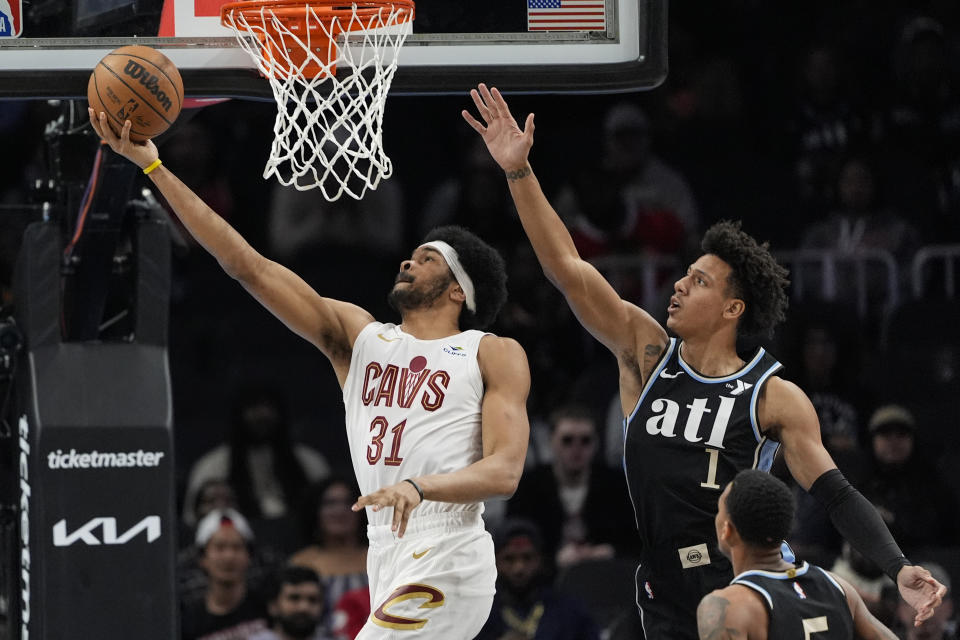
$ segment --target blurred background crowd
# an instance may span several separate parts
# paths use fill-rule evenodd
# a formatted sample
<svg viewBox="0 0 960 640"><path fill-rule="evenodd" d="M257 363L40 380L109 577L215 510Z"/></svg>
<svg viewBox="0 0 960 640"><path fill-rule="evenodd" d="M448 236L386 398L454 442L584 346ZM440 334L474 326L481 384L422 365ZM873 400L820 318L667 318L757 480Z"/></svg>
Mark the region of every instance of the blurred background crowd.
<svg viewBox="0 0 960 640"><path fill-rule="evenodd" d="M792 278L789 321L765 344L786 366L783 376L801 385L817 408L825 444L844 473L878 507L908 557L937 564L941 581L960 576L960 340L956 263L960 261L960 5L952 0L817 0L788 4L735 0L723 3L677 2L670 5L670 73L664 85L648 93L601 96L507 96L516 117L538 114L532 165L582 251L628 297L662 320L674 281L697 254L701 231L719 219L741 219L747 232L770 243ZM385 299L399 263L433 225L453 223L469 227L497 247L508 261L510 298L492 331L519 339L530 357L533 386L529 403L532 431L526 475L512 500L487 504L487 524L495 534L501 588L484 639L635 637L633 516L621 470L621 429L615 360L586 334L543 276L516 220L504 178L460 115L468 96L388 98L383 137L396 174L360 201L326 202L318 193L289 190L259 178L272 137L273 103L231 101L187 113L158 144L165 163L264 254L293 268L323 295L359 303L383 321L395 318ZM365 586L365 522L348 508L358 495L346 446L340 390L325 359L288 331L227 277L206 253L176 227L170 345L182 549L178 562L186 639L233 627L245 634L215 637L352 638L368 613ZM0 276L8 309L10 272L26 217L16 212L46 170L43 130L62 108L43 102L0 102L0 134L8 151L0 157ZM876 614L910 638L954 638L951 603L920 631L898 624L913 617L899 609L886 577L845 546L819 506L798 489L798 518L791 541L801 557L835 569L854 582ZM315 571L276 574L286 561Z"/></svg>

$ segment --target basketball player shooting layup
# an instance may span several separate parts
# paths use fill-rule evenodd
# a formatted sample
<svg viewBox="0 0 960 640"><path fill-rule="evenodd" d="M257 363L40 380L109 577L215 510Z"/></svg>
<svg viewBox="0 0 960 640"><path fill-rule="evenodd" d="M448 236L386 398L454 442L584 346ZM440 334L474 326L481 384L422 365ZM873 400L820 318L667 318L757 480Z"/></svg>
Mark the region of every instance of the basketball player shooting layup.
<svg viewBox="0 0 960 640"><path fill-rule="evenodd" d="M368 560L372 614L358 636L360 640L401 637L397 632L418 630L415 637L442 640L474 638L491 610L496 574L493 544L482 523L482 499L513 494L522 471L529 434L525 405L530 382L526 356L517 342L475 330L491 323L506 297L504 263L494 250L463 228L435 229L401 266L389 298L402 317L402 325L378 323L360 307L322 297L294 273L257 253L241 236L160 163L154 143L130 143L128 120L119 137L90 111L91 123L98 134L116 151L144 169L193 236L219 261L221 267L293 331L313 344L330 360L343 391L349 448L362 494L353 509L368 508L370 549Z"/></svg>
<svg viewBox="0 0 960 640"><path fill-rule="evenodd" d="M637 573L638 602L648 640L696 639L695 609L703 595L730 582L731 563L718 552L713 519L721 489L740 469L768 469L779 446L795 480L823 503L840 533L895 580L904 599L917 611L917 622L931 616L946 590L923 569L907 562L873 506L845 480L820 441L818 418L808 397L796 386L774 375L782 366L761 348L745 363L735 351L738 334L768 334L784 316L786 271L774 261L768 250L731 223L720 223L708 230L703 241L704 253L675 284L666 324L680 339L669 338L665 330L645 311L624 300L593 266L581 259L566 228L545 197L528 161L534 133L534 115L529 114L521 131L499 91L482 85L471 93L483 125L465 110L462 117L482 136L492 156L503 169L522 224L548 279L560 289L583 326L617 357L625 438L625 473L641 537L641 564Z"/></svg>
<svg viewBox="0 0 960 640"><path fill-rule="evenodd" d="M719 550L732 561L734 576L731 584L704 597L696 611L700 640L720 640L726 638L740 638L744 640L850 640L855 637L867 640L896 640L897 636L870 614L858 593L848 582L808 562L789 563L781 556L781 542L791 530L795 508L793 496L788 487L777 478L758 470L746 470L739 473L720 495L715 521Z"/></svg>

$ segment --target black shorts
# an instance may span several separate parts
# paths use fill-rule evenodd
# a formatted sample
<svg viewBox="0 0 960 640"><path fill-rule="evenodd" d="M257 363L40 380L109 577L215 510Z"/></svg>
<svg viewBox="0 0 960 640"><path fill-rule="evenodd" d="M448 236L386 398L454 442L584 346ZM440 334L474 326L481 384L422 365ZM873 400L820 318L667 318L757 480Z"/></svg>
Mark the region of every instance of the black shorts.
<svg viewBox="0 0 960 640"><path fill-rule="evenodd" d="M727 562L722 561L715 564L676 571L662 571L658 576L641 564L637 573L637 602L640 608L642 622L646 640L698 640L696 610L702 597L714 590L728 586L733 577L732 570Z"/></svg>

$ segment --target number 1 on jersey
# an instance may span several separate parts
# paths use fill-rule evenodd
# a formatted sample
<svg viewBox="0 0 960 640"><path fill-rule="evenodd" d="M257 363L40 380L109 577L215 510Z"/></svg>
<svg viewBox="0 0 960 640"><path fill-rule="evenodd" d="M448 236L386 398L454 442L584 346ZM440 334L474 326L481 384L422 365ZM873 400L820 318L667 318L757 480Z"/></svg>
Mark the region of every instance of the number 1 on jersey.
<svg viewBox="0 0 960 640"><path fill-rule="evenodd" d="M708 469L706 482L701 482L700 486L704 488L718 489L722 488L716 483L716 478L719 454L719 449L707 448L705 450L709 457Z"/></svg>
<svg viewBox="0 0 960 640"><path fill-rule="evenodd" d="M367 457L368 463L372 465L377 463L380 459L383 452L383 439L386 435L389 424L385 417L377 416L371 423L370 432L378 431L372 438L367 450ZM383 459L385 465L390 466L399 466L403 459L399 454L401 441L402 437L402 433L406 425L406 420L404 420L389 430L393 433L393 438L389 455Z"/></svg>

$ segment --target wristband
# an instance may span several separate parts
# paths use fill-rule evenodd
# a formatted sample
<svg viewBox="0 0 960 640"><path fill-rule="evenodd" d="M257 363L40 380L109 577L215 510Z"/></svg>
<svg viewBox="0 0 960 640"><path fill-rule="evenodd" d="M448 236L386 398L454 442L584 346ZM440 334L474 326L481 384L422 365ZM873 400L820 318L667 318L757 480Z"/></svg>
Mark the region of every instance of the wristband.
<svg viewBox="0 0 960 640"><path fill-rule="evenodd" d="M420 486L412 479L408 479L410 478L404 480L411 484L416 490L418 494L420 499L421 504L424 500L424 494Z"/></svg>
<svg viewBox="0 0 960 640"><path fill-rule="evenodd" d="M162 164L162 160L158 158L149 165L143 169L143 174L147 175L155 169Z"/></svg>

